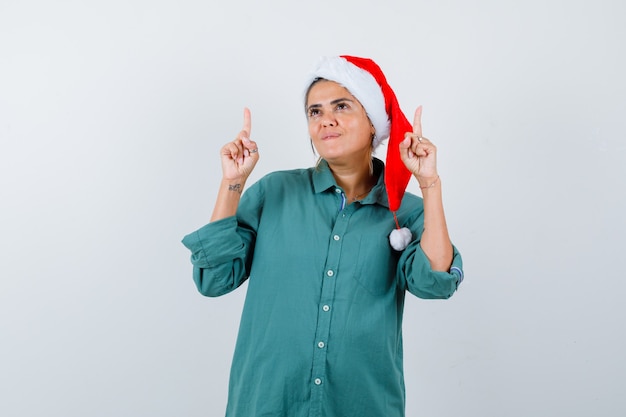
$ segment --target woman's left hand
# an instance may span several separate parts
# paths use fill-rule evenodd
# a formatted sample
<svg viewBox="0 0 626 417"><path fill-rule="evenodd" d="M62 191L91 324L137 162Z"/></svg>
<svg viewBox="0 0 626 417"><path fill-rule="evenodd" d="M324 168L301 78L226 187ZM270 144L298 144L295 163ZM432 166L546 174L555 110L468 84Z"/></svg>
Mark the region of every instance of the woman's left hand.
<svg viewBox="0 0 626 417"><path fill-rule="evenodd" d="M419 106L415 112L413 124L413 132L405 132L405 138L400 144L400 150L401 158L405 165L417 179L421 187L426 187L436 180L438 176L436 164L436 154L437 150L434 144L429 140L422 136L422 129L421 122L422 106Z"/></svg>

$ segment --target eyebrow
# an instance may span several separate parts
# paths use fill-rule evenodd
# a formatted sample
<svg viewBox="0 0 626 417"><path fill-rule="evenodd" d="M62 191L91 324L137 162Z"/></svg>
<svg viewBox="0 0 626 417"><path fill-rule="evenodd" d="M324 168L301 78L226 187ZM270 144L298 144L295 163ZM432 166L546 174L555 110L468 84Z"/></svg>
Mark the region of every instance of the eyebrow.
<svg viewBox="0 0 626 417"><path fill-rule="evenodd" d="M331 101L330 104L333 105L346 101L354 103L353 102L355 101L351 99L346 97L342 97L344 98L339 98ZM318 108L322 107L322 104L313 104L307 107L307 111L314 108Z"/></svg>

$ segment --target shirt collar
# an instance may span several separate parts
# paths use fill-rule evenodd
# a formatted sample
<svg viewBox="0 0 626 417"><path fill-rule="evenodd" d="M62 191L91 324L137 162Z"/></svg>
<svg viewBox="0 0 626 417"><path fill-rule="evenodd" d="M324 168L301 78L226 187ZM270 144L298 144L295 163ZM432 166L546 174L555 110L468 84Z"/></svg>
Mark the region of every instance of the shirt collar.
<svg viewBox="0 0 626 417"><path fill-rule="evenodd" d="M364 205L369 204L378 204L389 208L388 199L384 182L384 163L377 158L373 158L374 173L378 178L377 182L368 195L360 203ZM314 193L321 193L329 190L333 190L340 188L336 183L335 179L326 161L321 159L317 166L312 169L312 176Z"/></svg>

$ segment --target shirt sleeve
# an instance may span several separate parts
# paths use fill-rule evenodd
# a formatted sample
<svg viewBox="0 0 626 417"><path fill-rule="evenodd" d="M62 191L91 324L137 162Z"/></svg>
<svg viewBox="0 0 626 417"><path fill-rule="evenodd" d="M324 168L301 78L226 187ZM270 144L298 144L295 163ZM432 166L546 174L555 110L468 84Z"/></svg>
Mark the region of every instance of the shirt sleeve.
<svg viewBox="0 0 626 417"><path fill-rule="evenodd" d="M453 244L453 259L451 267L449 271L433 271L428 260L418 241L413 241L405 250L400 259L398 266L399 273L406 290L420 298L429 299L446 299L452 296L460 284L463 280L462 257L457 249Z"/></svg>
<svg viewBox="0 0 626 417"><path fill-rule="evenodd" d="M451 297L458 288L464 277L461 254L453 244L453 259L449 271L433 271L430 262L421 247L420 242L423 231L423 214L422 210L416 210L406 226L411 229L414 239L402 253L398 263L398 278L402 287L417 297L427 299L446 299Z"/></svg>
<svg viewBox="0 0 626 417"><path fill-rule="evenodd" d="M257 199L258 194L252 186L242 197L236 216L226 218L212 222L185 236L182 241L183 245L191 251L191 262L193 266L193 278L199 292L205 296L214 297L220 296L230 292L237 288L248 278L253 257L260 203Z"/></svg>

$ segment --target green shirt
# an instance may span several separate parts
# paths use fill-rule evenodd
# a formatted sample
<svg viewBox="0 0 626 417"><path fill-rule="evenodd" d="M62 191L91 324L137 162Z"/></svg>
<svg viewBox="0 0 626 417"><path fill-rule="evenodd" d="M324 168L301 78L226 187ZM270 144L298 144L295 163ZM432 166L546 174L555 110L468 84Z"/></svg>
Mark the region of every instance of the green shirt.
<svg viewBox="0 0 626 417"><path fill-rule="evenodd" d="M250 278L231 370L226 416L247 417L315 417L399 417L404 416L405 400L402 342L402 320L405 291L422 298L449 298L463 278L461 257L455 247L451 272L433 272L419 242L423 227L423 205L420 197L407 193L397 214L400 224L411 229L414 239L403 252L393 251L387 237L396 225L388 206L383 177L383 162L374 160L378 183L362 201L346 205L344 195L324 161L316 168L277 172L266 175L243 194L236 216L213 222L186 236L182 243L192 251L193 277L199 291L206 296L220 296L233 290Z"/></svg>

